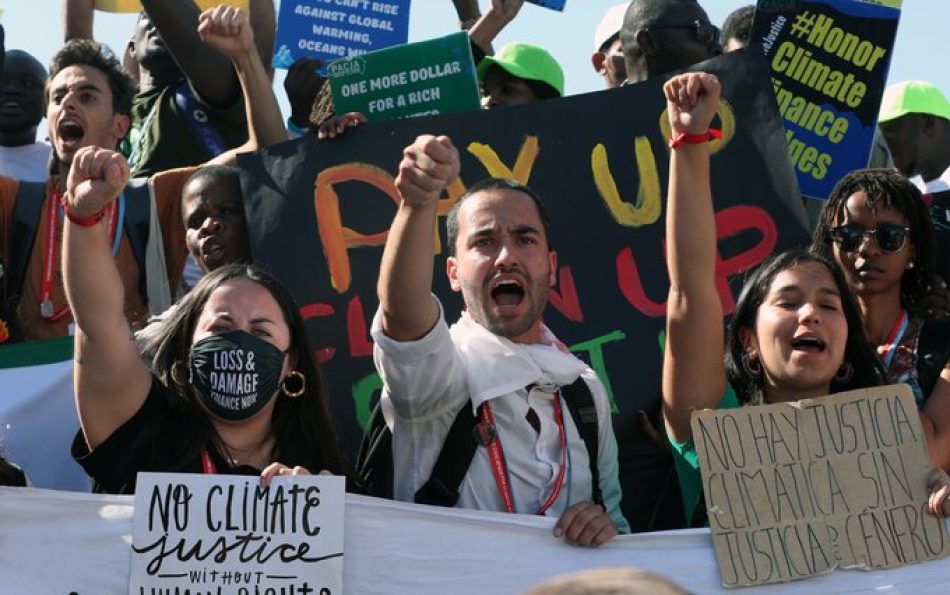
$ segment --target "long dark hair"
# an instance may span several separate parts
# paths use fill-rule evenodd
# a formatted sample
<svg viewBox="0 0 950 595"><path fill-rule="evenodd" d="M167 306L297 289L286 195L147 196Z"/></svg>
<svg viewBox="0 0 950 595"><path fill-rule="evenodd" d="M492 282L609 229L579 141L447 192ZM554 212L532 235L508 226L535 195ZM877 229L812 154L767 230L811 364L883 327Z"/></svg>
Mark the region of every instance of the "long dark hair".
<svg viewBox="0 0 950 595"><path fill-rule="evenodd" d="M218 287L232 280L249 280L265 288L279 305L291 335L290 351L297 356L296 370L305 376L306 389L300 397L292 398L278 393L271 424L276 441L276 454L281 462L290 466L301 465L314 472L326 469L335 474L345 474L347 469L340 452L336 433L328 407L328 397L320 370L315 360L302 318L292 297L274 277L255 265L234 264L221 267L207 274L180 302L174 312L166 319L152 341L155 349L152 365L161 383L176 390L170 391L174 406L182 418L182 460L192 460L208 442L217 440L217 435L207 415L199 405L192 388L187 382L187 363L197 322L210 296Z"/></svg>
<svg viewBox="0 0 950 595"><path fill-rule="evenodd" d="M822 210L813 237L813 250L833 259L832 241L828 234L835 224L843 219L847 198L862 190L866 195L866 203L871 210L891 208L899 212L908 220L910 229L909 240L915 248L914 267L904 271L901 282L901 303L913 316L923 316L930 294L941 286L937 282L936 263L937 245L935 232L926 206L918 189L896 170L879 168L853 170L837 183Z"/></svg>
<svg viewBox="0 0 950 595"><path fill-rule="evenodd" d="M831 393L881 385L884 371L875 353L865 338L862 316L840 269L827 257L814 252L798 249L780 253L767 260L755 270L743 286L728 331L726 347L726 366L727 378L741 403L751 405L765 403L764 375L757 377L750 375L740 363L744 351L741 339L741 329L755 329L758 308L763 304L775 276L788 269L814 262L827 269L834 279L848 327L848 335L845 347L844 360L853 366L853 374L844 382L832 380Z"/></svg>

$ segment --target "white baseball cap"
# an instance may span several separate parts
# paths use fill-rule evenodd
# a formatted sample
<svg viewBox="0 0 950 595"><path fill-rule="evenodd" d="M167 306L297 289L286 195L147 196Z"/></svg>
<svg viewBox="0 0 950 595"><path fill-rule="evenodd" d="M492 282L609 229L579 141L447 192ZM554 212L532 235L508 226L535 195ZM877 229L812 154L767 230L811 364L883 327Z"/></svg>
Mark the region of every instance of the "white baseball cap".
<svg viewBox="0 0 950 595"><path fill-rule="evenodd" d="M597 28L594 35L594 51L600 51L602 46L611 38L618 35L623 25L624 18L628 3L622 3L609 8L604 15Z"/></svg>

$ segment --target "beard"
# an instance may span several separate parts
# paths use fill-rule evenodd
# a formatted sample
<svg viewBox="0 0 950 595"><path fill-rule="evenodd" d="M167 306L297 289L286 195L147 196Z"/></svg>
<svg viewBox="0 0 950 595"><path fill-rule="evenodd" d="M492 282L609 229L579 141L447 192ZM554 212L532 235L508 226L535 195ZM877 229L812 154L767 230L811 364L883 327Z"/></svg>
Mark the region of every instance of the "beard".
<svg viewBox="0 0 950 595"><path fill-rule="evenodd" d="M492 297L488 289L491 278L486 279L480 286L468 280L463 281L462 285L463 295L467 311L473 320L494 334L509 339L520 337L529 331L540 322L544 308L546 307L548 286L544 281L537 281L525 276L524 294L521 301L528 303L523 312L516 316L498 316L491 311ZM547 280L547 275L543 275L543 279Z"/></svg>

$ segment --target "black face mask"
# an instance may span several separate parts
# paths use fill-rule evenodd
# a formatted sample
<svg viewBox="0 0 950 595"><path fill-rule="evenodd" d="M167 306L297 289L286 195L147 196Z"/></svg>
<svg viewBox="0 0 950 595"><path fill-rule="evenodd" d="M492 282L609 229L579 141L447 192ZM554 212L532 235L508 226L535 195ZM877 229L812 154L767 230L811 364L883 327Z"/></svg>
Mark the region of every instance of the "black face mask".
<svg viewBox="0 0 950 595"><path fill-rule="evenodd" d="M242 330L236 330L204 338L191 346L190 367L192 384L200 400L213 415L225 420L236 421L248 419L263 408L275 394L278 388L284 353L273 345Z"/></svg>

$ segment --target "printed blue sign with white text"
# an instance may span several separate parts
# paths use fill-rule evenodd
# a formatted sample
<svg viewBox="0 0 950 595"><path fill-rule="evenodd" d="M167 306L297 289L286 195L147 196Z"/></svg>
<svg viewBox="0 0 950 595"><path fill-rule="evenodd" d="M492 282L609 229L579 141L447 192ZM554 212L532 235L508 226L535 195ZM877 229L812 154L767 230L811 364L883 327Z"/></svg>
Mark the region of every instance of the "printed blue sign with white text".
<svg viewBox="0 0 950 595"><path fill-rule="evenodd" d="M280 4L273 61L274 67L288 69L298 58L311 57L322 59L326 63L339 58L359 55L372 51L405 43L408 39L410 0L283 0Z"/></svg>

